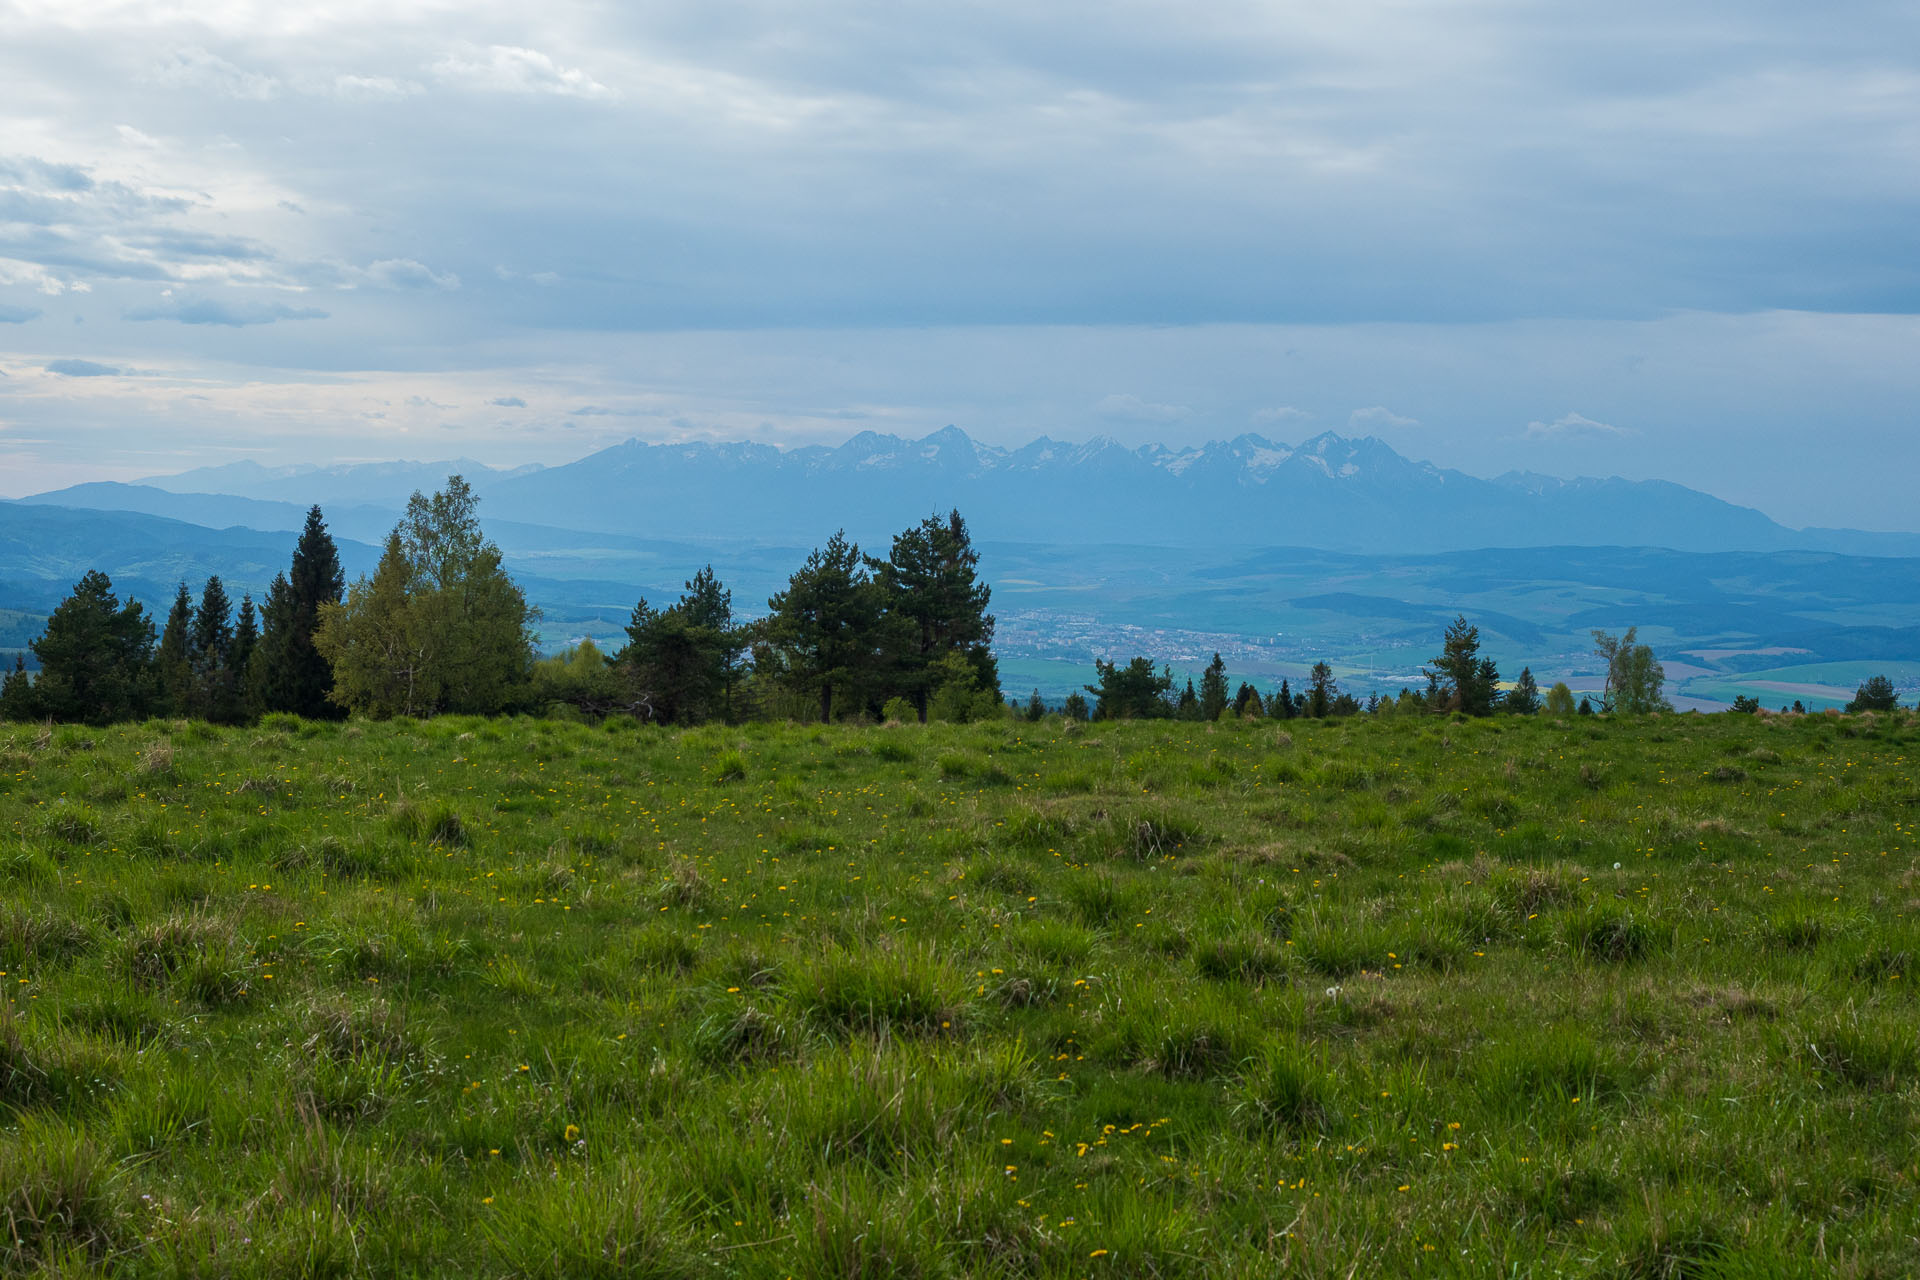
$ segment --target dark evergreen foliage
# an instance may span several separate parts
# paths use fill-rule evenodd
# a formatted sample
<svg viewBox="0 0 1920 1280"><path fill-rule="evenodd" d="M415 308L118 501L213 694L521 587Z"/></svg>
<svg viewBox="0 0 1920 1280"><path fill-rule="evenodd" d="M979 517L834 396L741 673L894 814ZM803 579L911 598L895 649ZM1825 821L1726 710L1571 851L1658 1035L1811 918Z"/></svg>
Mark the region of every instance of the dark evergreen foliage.
<svg viewBox="0 0 1920 1280"><path fill-rule="evenodd" d="M32 686L31 714L54 720L101 724L147 715L154 699L150 665L154 637L152 624L136 600L121 605L106 574L90 570L54 610L41 637L30 644L41 669Z"/></svg>

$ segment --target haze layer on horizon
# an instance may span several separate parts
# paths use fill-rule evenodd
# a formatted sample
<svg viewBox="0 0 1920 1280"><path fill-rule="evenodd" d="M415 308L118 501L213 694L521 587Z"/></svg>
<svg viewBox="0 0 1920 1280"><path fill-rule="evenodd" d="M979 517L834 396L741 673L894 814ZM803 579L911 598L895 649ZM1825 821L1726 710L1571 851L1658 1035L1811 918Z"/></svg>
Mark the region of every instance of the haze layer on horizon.
<svg viewBox="0 0 1920 1280"><path fill-rule="evenodd" d="M1255 431L1291 442L1330 428L1482 476L1515 470L1674 479L1796 524L1914 529L1907 496L1920 454L1920 10L1888 2L1833 12L1781 4L1536 9L1505 2L1315 6L1289 3L886 6L865 3L601 6L354 0L323 6L10 0L0 77L0 494L252 458L268 463L471 456L496 464L566 461L625 437L837 443L864 427L913 437L951 423L994 445L1051 436L1187 444Z"/></svg>

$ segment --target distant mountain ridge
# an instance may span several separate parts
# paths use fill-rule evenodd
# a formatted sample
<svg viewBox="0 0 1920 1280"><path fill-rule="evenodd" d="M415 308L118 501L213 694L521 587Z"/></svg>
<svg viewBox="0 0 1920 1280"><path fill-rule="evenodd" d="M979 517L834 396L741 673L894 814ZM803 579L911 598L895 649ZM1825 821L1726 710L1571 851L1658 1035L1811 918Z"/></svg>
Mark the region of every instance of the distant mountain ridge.
<svg viewBox="0 0 1920 1280"><path fill-rule="evenodd" d="M291 513L315 501L370 541L413 490L433 490L456 470L483 496L482 518L627 537L817 542L839 526L869 544L933 512L958 507L982 538L1067 545L1298 546L1367 554L1455 551L1498 546L1647 546L1694 552L1812 550L1858 555L1920 556L1920 535L1787 528L1761 513L1669 481L1548 477L1514 472L1489 480L1407 458L1376 437L1348 438L1329 431L1293 446L1253 434L1176 449L1155 443L1132 449L1105 437L1075 444L1042 437L1015 449L986 445L951 426L917 440L865 431L838 445L785 449L749 442L652 444L630 439L563 466L495 470L469 459L273 469L247 462L154 478L142 485L84 485L31 497L29 502L137 511L202 522L290 527Z"/></svg>

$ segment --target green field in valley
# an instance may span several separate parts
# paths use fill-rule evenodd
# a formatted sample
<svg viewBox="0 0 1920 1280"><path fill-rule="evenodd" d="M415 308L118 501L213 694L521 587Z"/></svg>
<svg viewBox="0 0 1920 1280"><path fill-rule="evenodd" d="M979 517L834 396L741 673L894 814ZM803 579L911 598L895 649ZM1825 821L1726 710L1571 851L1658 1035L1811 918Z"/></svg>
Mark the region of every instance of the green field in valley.
<svg viewBox="0 0 1920 1280"><path fill-rule="evenodd" d="M105 729L0 726L0 1271L103 1276L1911 1276L1920 1265L1920 1041L1915 1038L1920 720L1905 714L1298 722L649 729L464 718L322 725L276 715L249 729L161 721Z"/></svg>

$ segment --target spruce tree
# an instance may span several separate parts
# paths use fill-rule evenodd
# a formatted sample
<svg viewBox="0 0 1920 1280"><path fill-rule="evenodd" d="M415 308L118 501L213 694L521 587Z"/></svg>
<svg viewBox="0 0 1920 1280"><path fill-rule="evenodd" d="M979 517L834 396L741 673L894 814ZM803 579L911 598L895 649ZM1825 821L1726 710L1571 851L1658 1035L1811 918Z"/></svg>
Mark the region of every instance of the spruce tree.
<svg viewBox="0 0 1920 1280"><path fill-rule="evenodd" d="M1332 714L1335 700L1340 696L1330 665L1322 661L1314 664L1310 671L1310 684L1307 699L1306 713L1310 718L1323 719Z"/></svg>
<svg viewBox="0 0 1920 1280"><path fill-rule="evenodd" d="M1529 667L1523 667L1513 689L1507 693L1503 701L1504 710L1514 714L1527 715L1535 714L1540 708L1541 696L1536 681Z"/></svg>
<svg viewBox="0 0 1920 1280"><path fill-rule="evenodd" d="M1287 679L1283 678L1279 691L1268 707L1269 716L1279 719L1289 719L1294 718L1297 708Z"/></svg>
<svg viewBox="0 0 1920 1280"><path fill-rule="evenodd" d="M89 571L50 616L43 634L29 645L42 668L32 686L34 714L55 720L104 724L149 714L153 690L150 666L154 632L138 601L119 602L105 573Z"/></svg>
<svg viewBox="0 0 1920 1280"><path fill-rule="evenodd" d="M177 592L161 635L155 663L158 692L158 709L163 715L189 715L192 681L191 658L193 603L186 584L183 579L178 585Z"/></svg>
<svg viewBox="0 0 1920 1280"><path fill-rule="evenodd" d="M218 576L213 574L206 582L189 631L188 662L191 678L185 712L218 723L233 718L235 712L230 664L233 635L231 603Z"/></svg>
<svg viewBox="0 0 1920 1280"><path fill-rule="evenodd" d="M322 608L342 602L346 583L338 552L317 504L309 508L303 530L295 548L288 578L284 637L272 647L269 663L273 670L266 677L268 710L286 710L308 718L338 718L346 713L345 707L330 697L333 686L332 667L313 643Z"/></svg>
<svg viewBox="0 0 1920 1280"><path fill-rule="evenodd" d="M228 672L235 699L236 714L240 718L250 719L257 713L258 708L252 685L253 656L258 647L259 635L256 609L249 593L244 593L229 653Z"/></svg>
<svg viewBox="0 0 1920 1280"><path fill-rule="evenodd" d="M1210 663L1203 673L1199 695L1202 718L1209 721L1218 721L1228 705L1228 687L1224 663L1219 653L1215 652Z"/></svg>
<svg viewBox="0 0 1920 1280"><path fill-rule="evenodd" d="M25 668L24 652L16 652L16 661L14 667L0 684L0 722L22 723L38 718L37 703L33 681Z"/></svg>

